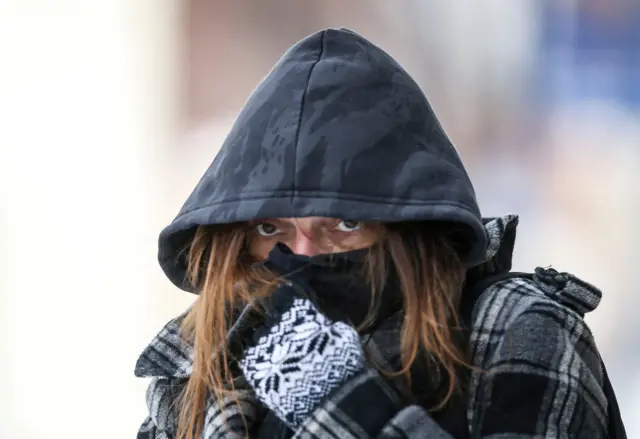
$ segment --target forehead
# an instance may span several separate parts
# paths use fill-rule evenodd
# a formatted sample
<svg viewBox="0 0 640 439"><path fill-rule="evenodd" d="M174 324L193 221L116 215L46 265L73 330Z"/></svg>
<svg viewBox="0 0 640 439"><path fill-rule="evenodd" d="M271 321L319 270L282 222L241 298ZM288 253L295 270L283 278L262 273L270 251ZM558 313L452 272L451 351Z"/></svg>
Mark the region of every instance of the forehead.
<svg viewBox="0 0 640 439"><path fill-rule="evenodd" d="M326 223L339 221L342 220L338 218L320 217L313 217L295 218L291 218L281 217L268 220L270 221L277 222L283 224L289 224L298 226L303 227L326 224Z"/></svg>

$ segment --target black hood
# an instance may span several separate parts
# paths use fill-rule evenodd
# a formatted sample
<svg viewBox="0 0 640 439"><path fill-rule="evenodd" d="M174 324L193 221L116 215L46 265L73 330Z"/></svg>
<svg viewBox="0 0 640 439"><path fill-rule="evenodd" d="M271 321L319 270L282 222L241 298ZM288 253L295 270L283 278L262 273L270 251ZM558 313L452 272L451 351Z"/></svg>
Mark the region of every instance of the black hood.
<svg viewBox="0 0 640 439"><path fill-rule="evenodd" d="M482 262L487 244L487 238L471 182L455 149L442 128L422 91L410 76L390 55L354 32L343 29L327 29L309 36L289 49L249 98L216 157L172 223L162 231L159 241L159 262L167 275L180 289L191 290L185 281L185 251L197 225L231 223L263 218L319 216L390 222L422 220L456 222L466 231L469 251L464 256L470 266Z"/></svg>

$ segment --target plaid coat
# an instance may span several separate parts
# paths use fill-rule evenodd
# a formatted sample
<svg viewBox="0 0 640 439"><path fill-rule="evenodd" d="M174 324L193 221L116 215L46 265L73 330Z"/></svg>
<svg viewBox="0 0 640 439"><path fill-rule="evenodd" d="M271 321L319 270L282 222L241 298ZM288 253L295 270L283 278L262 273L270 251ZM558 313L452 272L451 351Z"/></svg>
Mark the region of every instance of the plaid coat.
<svg viewBox="0 0 640 439"><path fill-rule="evenodd" d="M470 345L474 370L471 374L467 406L467 420L470 437L503 439L566 438L607 438L607 407L600 358L593 337L582 317L598 305L601 296L599 290L569 274L559 274L543 270L531 279L513 278L497 282L487 288L475 302L471 320ZM453 437L435 422L426 409L416 405L403 406L394 385L371 368L346 384L322 404L295 434L295 438L402 438L447 439ZM137 439L169 439L175 436L177 418L174 403L192 371L192 351L179 337L180 317L168 323L144 351L136 366L136 376L152 378L147 393L148 416L139 430ZM260 423L267 413L251 390L240 381L239 404L232 400L220 404L212 397L207 401L203 438L214 439L246 435L241 413L250 428ZM484 221L490 241L485 263L472 269L475 276L487 276L509 270L518 217L514 215ZM392 367L398 357L399 333L402 316L397 314L373 333L362 337L370 355L387 367ZM243 312L228 335L232 341L248 323L248 312Z"/></svg>

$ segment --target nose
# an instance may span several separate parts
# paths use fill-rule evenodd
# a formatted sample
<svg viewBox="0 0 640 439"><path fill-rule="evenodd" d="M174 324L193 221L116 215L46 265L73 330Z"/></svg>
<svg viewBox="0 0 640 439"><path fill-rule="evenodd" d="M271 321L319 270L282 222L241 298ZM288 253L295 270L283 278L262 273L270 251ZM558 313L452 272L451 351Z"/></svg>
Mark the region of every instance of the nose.
<svg viewBox="0 0 640 439"><path fill-rule="evenodd" d="M291 247L293 253L310 257L320 254L320 250L314 242L315 241L304 233L297 233Z"/></svg>

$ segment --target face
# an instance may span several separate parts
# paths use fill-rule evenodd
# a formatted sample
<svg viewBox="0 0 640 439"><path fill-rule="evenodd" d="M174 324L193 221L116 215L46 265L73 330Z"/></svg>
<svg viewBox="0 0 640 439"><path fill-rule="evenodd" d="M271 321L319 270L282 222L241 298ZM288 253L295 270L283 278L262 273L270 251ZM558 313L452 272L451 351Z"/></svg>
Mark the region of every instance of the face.
<svg viewBox="0 0 640 439"><path fill-rule="evenodd" d="M334 218L311 217L307 218L279 218L250 222L249 246L252 256L260 260L266 259L269 253L278 242L287 246L296 254L308 256L349 251L368 247L374 244L380 237L382 230L380 223L370 222L359 222Z"/></svg>

